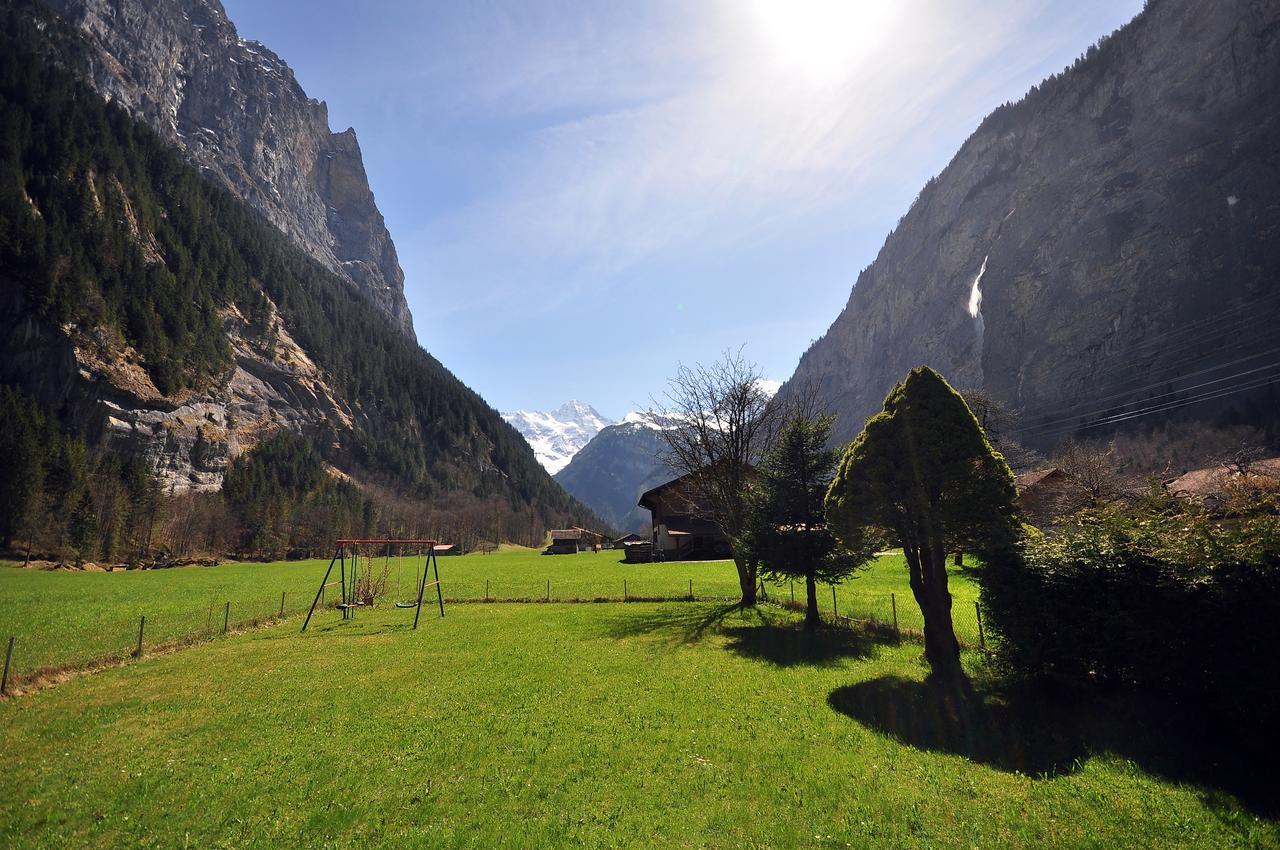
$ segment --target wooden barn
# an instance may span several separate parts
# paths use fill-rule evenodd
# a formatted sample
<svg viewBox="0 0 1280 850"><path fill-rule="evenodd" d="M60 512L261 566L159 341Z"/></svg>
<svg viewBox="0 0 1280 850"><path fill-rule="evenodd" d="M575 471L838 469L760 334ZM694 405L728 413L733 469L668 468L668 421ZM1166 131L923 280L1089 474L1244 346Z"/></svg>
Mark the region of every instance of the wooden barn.
<svg viewBox="0 0 1280 850"><path fill-rule="evenodd" d="M704 518L704 514L695 502L687 476L682 476L645 492L637 504L651 511L652 523L652 557L656 560L691 560L729 558L732 554L728 540L716 524Z"/></svg>
<svg viewBox="0 0 1280 850"><path fill-rule="evenodd" d="M543 554L574 554L585 551L592 551L602 548L606 548L610 540L604 535L577 527L566 529L554 529L550 531L551 543Z"/></svg>
<svg viewBox="0 0 1280 850"><path fill-rule="evenodd" d="M1015 479L1018 505L1029 522L1038 527L1048 527L1074 512L1080 505L1080 494L1073 478L1061 468L1051 467L1017 475Z"/></svg>

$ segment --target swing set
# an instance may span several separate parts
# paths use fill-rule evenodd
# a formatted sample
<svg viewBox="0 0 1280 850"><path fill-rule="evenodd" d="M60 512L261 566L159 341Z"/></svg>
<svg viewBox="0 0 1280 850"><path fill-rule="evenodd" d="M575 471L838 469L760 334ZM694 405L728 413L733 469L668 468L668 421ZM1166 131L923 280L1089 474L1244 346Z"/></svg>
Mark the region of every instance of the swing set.
<svg viewBox="0 0 1280 850"><path fill-rule="evenodd" d="M373 605L373 592L378 549L382 549L384 561L382 575L375 580L384 583L389 580L391 551L394 546L397 550L396 567L396 590L399 597L402 562L406 546L414 550L415 582L415 596L413 600L396 600L396 608L415 608L413 629L417 629L426 587L436 587L440 616L445 617L436 551L439 542L434 540L398 539L340 539L335 542L335 551L302 628L304 633L317 607L321 605L327 588L337 584L341 589L341 597L336 606L342 613L344 620L354 618L356 608ZM339 567L339 581L331 582L330 577L336 563ZM434 575L434 581L427 582L429 567ZM366 582L363 589L359 583L362 576ZM361 546L366 547L365 554L361 553Z"/></svg>

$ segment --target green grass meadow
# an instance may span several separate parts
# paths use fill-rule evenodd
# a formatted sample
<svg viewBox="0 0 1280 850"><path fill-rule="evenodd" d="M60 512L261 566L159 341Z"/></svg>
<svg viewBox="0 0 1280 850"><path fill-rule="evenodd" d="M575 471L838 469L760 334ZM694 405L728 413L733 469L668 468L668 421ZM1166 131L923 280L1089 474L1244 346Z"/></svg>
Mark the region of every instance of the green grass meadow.
<svg viewBox="0 0 1280 850"><path fill-rule="evenodd" d="M396 610L375 610L347 624L331 617L303 636L290 623L251 631L74 680L0 705L4 794L0 794L0 842L7 846L395 846L956 847L1031 846L1258 847L1280 842L1276 825L1249 814L1228 797L1154 775L1123 754L1047 750L1019 763L1019 745L972 760L931 741L899 716L919 712L920 650L836 630L811 640L795 629L796 614L768 608L748 613L716 603L638 603L630 604L460 604L414 633Z"/></svg>
<svg viewBox="0 0 1280 850"><path fill-rule="evenodd" d="M279 611L283 592L286 613L295 614L309 607L329 563L327 559L260 564L246 563L140 571L88 572L27 570L11 564L0 569L0 641L16 636L12 675L21 676L46 668L80 664L107 656L127 654L136 647L140 615L145 615L144 645L152 646L222 629L226 602L230 602L229 624L267 618ZM692 593L699 599L736 599L739 594L735 568L728 561L643 564L624 564L616 551L545 557L536 551L516 549L486 555L478 554L438 558L443 591L447 599L475 601L486 599L572 600L589 599L677 599ZM900 555L886 555L838 587L834 603L838 613L892 622L891 594L895 593L900 627L918 629L923 623L907 586L906 568ZM978 644L973 604L978 590L962 571L951 575L957 633L965 643ZM413 557L362 562L386 574L392 600L411 600L420 567ZM772 599L790 600L790 583L768 586ZM825 614L832 611L831 587L823 586L818 599ZM333 619L339 615L331 609L318 612L316 617ZM803 599L803 585L795 585L796 599ZM328 590L326 600L333 603L337 587Z"/></svg>

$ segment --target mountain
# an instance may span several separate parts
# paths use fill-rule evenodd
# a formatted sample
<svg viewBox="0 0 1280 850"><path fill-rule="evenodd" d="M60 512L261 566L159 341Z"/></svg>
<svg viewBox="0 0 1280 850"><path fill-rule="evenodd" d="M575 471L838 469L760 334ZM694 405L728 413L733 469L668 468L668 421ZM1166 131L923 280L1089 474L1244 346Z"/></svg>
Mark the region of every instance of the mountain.
<svg viewBox="0 0 1280 850"><path fill-rule="evenodd" d="M503 418L523 436L533 449L538 460L547 471L554 474L562 470L583 447L604 428L613 423L586 404L572 399L550 413L535 411L518 411L502 414Z"/></svg>
<svg viewBox="0 0 1280 850"><path fill-rule="evenodd" d="M437 515L460 516L490 539L539 540L545 527L599 522L550 479L520 435L477 395L388 320L385 309L225 188L223 179L191 164L188 154L84 82L99 55L94 41L30 0L0 1L0 322L0 380L14 410L36 405L31 422L55 421L68 441L58 462L82 477L86 444L95 465L126 458L130 469L144 468L162 494L219 490L230 466L279 433L296 435L312 446L332 474L386 497L425 505ZM297 447L277 446L280 475L291 475ZM92 514L105 485L82 497L83 516ZM125 28L149 25L121 14L103 19Z"/></svg>
<svg viewBox="0 0 1280 850"><path fill-rule="evenodd" d="M202 172L251 205L305 251L376 304L399 330L413 337L412 319L403 292L404 278L394 246L369 187L354 129L331 133L325 104L307 96L286 64L262 43L241 39L218 0L47 0L48 4L85 36L86 79L104 96L150 126L163 140L179 148Z"/></svg>
<svg viewBox="0 0 1280 850"><path fill-rule="evenodd" d="M1175 416L1276 426L1280 300L1274 288L1280 262L1280 5L1272 0L1152 0L1133 21L1089 50L1073 66L987 117L941 173L926 185L870 266L860 274L844 309L821 339L804 354L784 394L801 384L816 386L839 415L837 438L849 440L911 366L931 364L960 388L982 388L1022 413L1021 440L1042 449L1073 433L1091 434Z"/></svg>
<svg viewBox="0 0 1280 850"><path fill-rule="evenodd" d="M616 528L624 532L643 531L650 523L650 513L635 504L642 493L674 477L674 473L660 460L665 447L660 432L664 424L634 411L628 414L623 422L604 428L554 477L568 492Z"/></svg>

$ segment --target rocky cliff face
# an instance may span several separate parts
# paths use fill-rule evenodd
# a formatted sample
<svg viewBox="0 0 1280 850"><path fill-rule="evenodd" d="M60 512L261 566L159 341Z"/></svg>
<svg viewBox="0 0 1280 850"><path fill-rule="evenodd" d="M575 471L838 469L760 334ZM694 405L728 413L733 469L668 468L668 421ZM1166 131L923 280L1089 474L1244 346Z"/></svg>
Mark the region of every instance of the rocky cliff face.
<svg viewBox="0 0 1280 850"><path fill-rule="evenodd" d="M263 44L241 40L218 0L49 0L49 4L83 33L91 49L90 83L107 98L124 106L188 155L200 168L250 204L312 256L345 278L377 304L401 331L413 337L412 319L403 293L403 277L394 246L369 188L354 130L331 133L325 103L308 98L285 63Z"/></svg>
<svg viewBox="0 0 1280 850"><path fill-rule="evenodd" d="M1023 412L1023 441L1048 446L1070 432L1100 430L1189 411L1205 416L1274 417L1280 373L1280 305L1273 288L1280 262L1280 6L1270 0L1153 0L1142 14L1063 73L989 116L940 175L925 188L871 265L859 276L846 307L825 335L805 353L792 380L817 384L839 414L837 437L850 439L910 367L929 363L959 387L983 387Z"/></svg>

